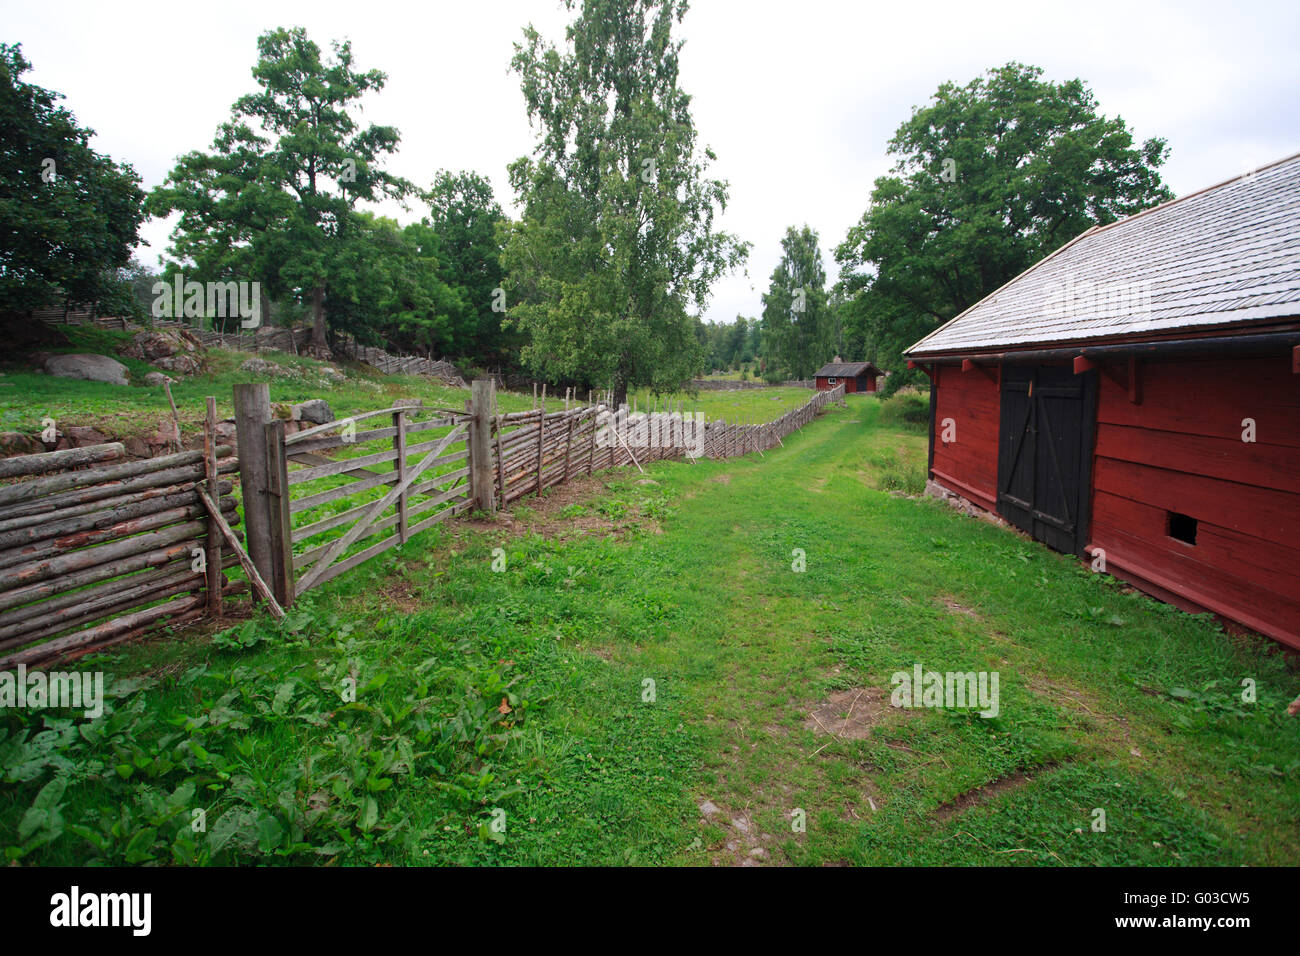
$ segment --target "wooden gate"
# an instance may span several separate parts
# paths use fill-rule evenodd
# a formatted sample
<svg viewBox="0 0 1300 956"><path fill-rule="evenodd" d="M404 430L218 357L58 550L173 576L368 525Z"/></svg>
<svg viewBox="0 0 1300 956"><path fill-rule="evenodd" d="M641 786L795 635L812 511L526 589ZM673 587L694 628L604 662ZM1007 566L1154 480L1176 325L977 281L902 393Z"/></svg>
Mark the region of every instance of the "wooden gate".
<svg viewBox="0 0 1300 956"><path fill-rule="evenodd" d="M477 507L489 513L523 496L601 469L701 453L714 458L759 452L781 443L782 437L810 422L828 402L843 400L843 386L814 393L807 403L768 423L743 425L697 420L689 430L677 407L650 419L600 405L572 406L549 414L543 407L524 412L496 414L493 381L483 378L473 383L473 396L465 411L408 406L381 409L294 431L299 426L272 419L268 385L255 383L234 386L241 484L251 577L272 608L291 605L297 596L400 544L434 524ZM391 417L391 425L361 429L357 425L382 416Z"/></svg>
<svg viewBox="0 0 1300 956"><path fill-rule="evenodd" d="M1076 375L1070 367L1003 365L1002 372L997 511L1010 522L1060 552L1083 554L1088 526L1092 443L1096 404L1096 371Z"/></svg>
<svg viewBox="0 0 1300 956"><path fill-rule="evenodd" d="M432 525L469 509L474 503L470 493L467 437L470 415L447 410L405 406L372 411L286 435L283 420L266 424L266 494L270 512L269 546L275 597L287 606L298 595L405 541ZM392 424L358 431L360 423L383 416Z"/></svg>

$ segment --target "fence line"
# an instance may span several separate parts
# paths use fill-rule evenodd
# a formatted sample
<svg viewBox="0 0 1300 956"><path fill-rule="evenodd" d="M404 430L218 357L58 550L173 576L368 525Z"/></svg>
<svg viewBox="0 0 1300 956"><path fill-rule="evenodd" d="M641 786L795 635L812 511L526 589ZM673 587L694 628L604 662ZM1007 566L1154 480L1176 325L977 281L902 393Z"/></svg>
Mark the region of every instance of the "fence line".
<svg viewBox="0 0 1300 956"><path fill-rule="evenodd" d="M577 405L547 413L545 406L524 412L494 415L495 389L491 379L476 380L467 412L410 406L379 409L285 436L283 423L271 420L266 385L236 386L236 413L251 557L273 589L276 601L286 606L307 591L408 540L427 528L476 507L488 513L582 475L610 468L687 457L722 458L765 451L814 418L827 403L843 399L843 386L815 393L809 401L770 422L758 424L711 422L678 411L636 414L602 405ZM392 424L362 429L363 424L385 416ZM249 513L249 502L267 504L264 515ZM345 457L328 457L326 451L345 451Z"/></svg>
<svg viewBox="0 0 1300 956"><path fill-rule="evenodd" d="M278 614L302 593L338 576L432 526L476 507L491 513L523 497L604 469L686 457L723 458L764 451L812 420L827 403L843 399L843 386L821 392L769 423L706 422L679 412L638 414L597 404L496 415L494 382L480 378L465 411L404 405L377 410L288 435L271 413L267 384L235 386L238 457L216 443L215 399L209 398L205 448L146 460L128 460L120 442L0 460L0 521L0 670L17 664L42 665L54 658L102 647L154 629L222 615L222 598L236 589L221 571L240 564L255 592ZM245 534L231 530L239 519L228 476L239 471ZM320 454L346 449L350 458Z"/></svg>

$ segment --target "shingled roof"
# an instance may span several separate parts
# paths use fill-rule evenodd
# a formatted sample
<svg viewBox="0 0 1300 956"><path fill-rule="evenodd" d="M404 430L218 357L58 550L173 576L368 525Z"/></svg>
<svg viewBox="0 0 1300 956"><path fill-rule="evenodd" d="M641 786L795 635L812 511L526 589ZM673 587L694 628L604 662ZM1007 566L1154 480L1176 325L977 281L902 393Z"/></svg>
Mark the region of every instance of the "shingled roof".
<svg viewBox="0 0 1300 956"><path fill-rule="evenodd" d="M1300 158L1300 153L1251 173L1086 232L912 346L909 357L1072 342L1100 338L1140 339L1158 333L1300 315Z"/></svg>
<svg viewBox="0 0 1300 956"><path fill-rule="evenodd" d="M857 377L869 371L880 372L871 362L845 363L836 363L832 362L825 365L815 373L815 377Z"/></svg>

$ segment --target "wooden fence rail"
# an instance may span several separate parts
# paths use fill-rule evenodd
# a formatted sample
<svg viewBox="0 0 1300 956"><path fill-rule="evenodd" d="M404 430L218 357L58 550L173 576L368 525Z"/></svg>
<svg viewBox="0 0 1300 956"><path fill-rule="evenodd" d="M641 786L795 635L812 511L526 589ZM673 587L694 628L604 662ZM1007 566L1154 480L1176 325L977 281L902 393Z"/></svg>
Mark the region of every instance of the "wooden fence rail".
<svg viewBox="0 0 1300 956"><path fill-rule="evenodd" d="M221 479L238 468L229 448L214 445L215 413L210 410L206 449L129 462L120 442L0 460L0 479L17 479L0 487L0 670L19 664L39 665L55 657L112 644L152 627L185 623L208 613L221 613L221 591L230 584L220 572L237 559L222 550L211 513L200 498L205 487L227 522L238 521L231 481Z"/></svg>

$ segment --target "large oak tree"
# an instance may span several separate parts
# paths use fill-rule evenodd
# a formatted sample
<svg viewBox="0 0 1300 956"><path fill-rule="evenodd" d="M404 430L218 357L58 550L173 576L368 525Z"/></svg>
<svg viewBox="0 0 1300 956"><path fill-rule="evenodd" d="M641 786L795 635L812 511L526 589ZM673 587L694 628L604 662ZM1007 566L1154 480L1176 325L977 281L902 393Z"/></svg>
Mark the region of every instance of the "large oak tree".
<svg viewBox="0 0 1300 956"><path fill-rule="evenodd" d="M380 70L355 70L350 43L333 43L333 56L327 59L302 28L273 30L258 38L259 59L252 72L259 89L234 103L231 119L219 127L211 152L183 155L165 183L151 197L151 212L160 216L176 210L182 214L173 235L172 255L193 262L206 278L238 278L261 281L266 289L311 303L314 349L325 351L328 325L328 297L367 281L354 271L369 255L355 246L370 239L374 231L357 216L358 203L405 197L414 190L412 184L383 170L382 161L396 150L400 135L393 126L361 125L357 117L361 97L383 88L387 76Z"/></svg>
<svg viewBox="0 0 1300 956"><path fill-rule="evenodd" d="M902 350L1091 226L1111 222L1173 197L1157 172L1169 152L1163 139L1154 138L1137 145L1122 118L1102 116L1092 92L1080 79L1057 84L1043 79L1040 68L1010 62L963 86L944 82L931 100L899 127L887 150L898 159L891 174L876 179L869 208L837 250L849 337L875 353L882 365L898 369Z"/></svg>

